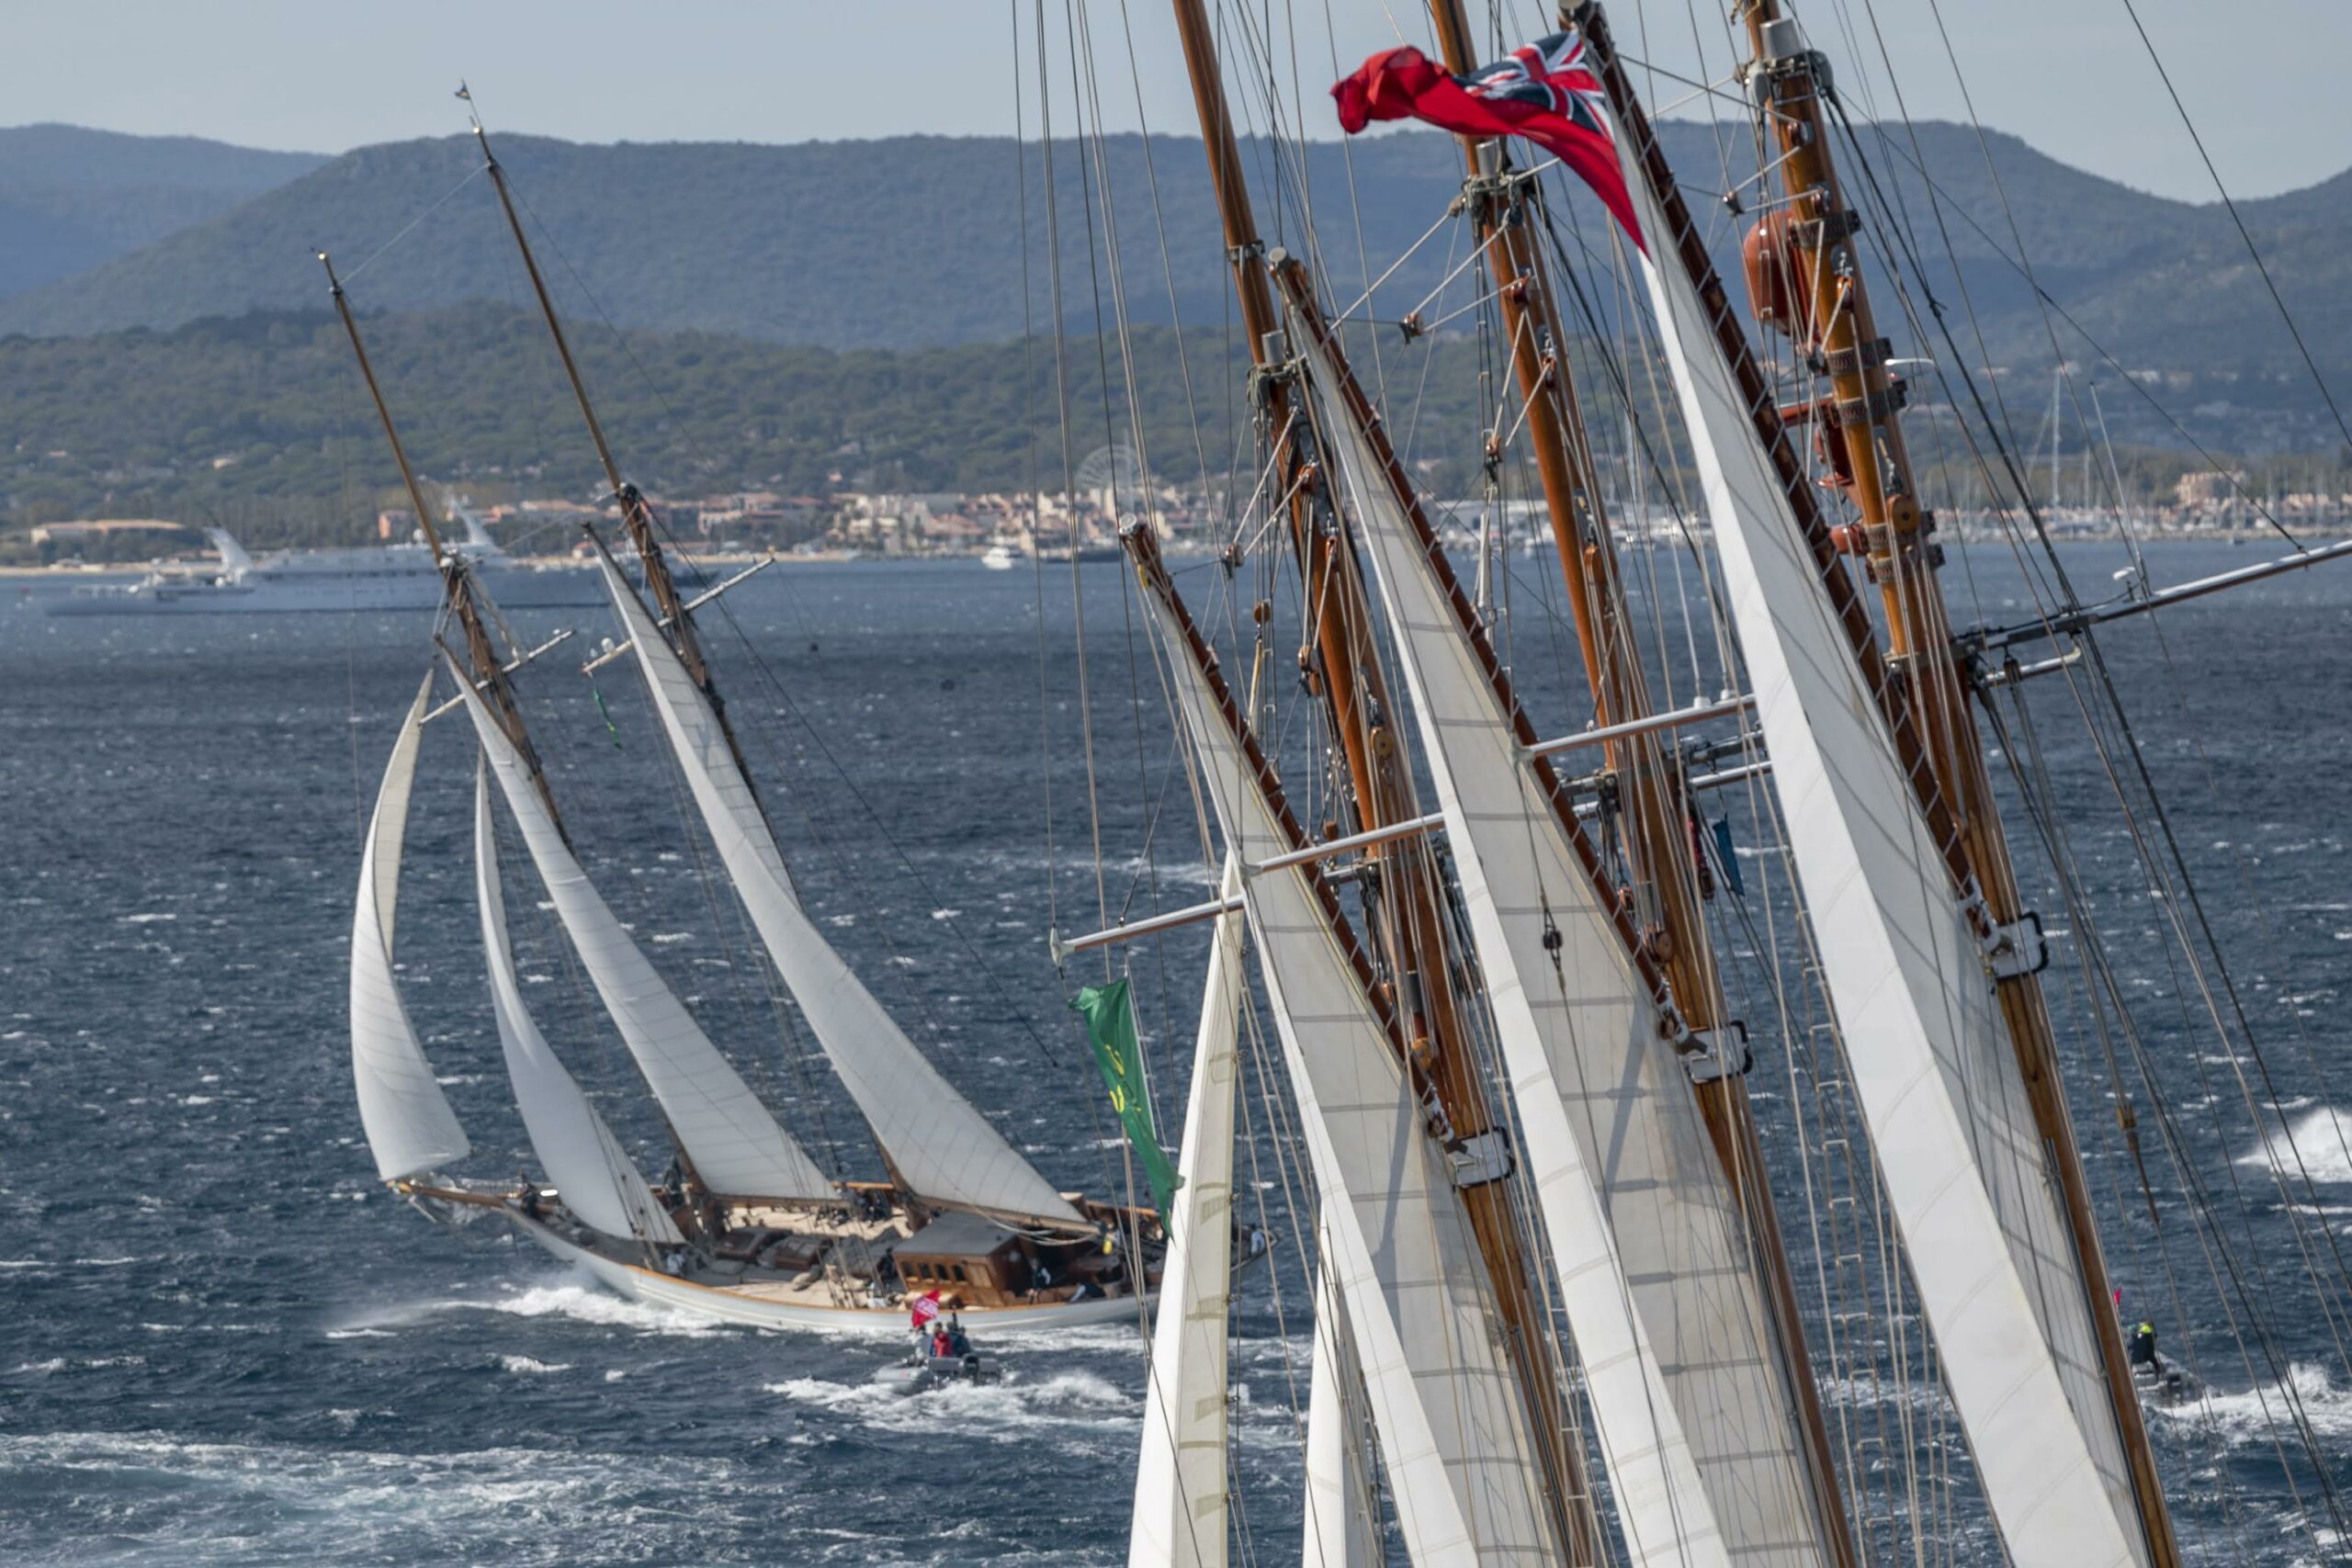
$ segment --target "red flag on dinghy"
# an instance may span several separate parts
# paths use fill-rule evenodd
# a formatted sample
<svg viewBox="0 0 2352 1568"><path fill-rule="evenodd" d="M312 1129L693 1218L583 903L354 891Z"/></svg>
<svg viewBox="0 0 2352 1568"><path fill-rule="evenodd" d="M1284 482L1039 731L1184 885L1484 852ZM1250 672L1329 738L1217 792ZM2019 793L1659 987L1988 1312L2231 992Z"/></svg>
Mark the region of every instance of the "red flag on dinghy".
<svg viewBox="0 0 2352 1568"><path fill-rule="evenodd" d="M920 1328L940 1314L942 1295L935 1290L911 1299L910 1303L912 1326Z"/></svg>
<svg viewBox="0 0 2352 1568"><path fill-rule="evenodd" d="M1459 134L1481 137L1523 136L1555 155L1593 190L1638 246L1646 251L1623 175L1601 84L1585 59L1586 41L1579 31L1571 30L1548 36L1467 75L1454 76L1416 49L1406 47L1375 55L1332 88L1343 130L1352 135L1374 120L1416 118Z"/></svg>

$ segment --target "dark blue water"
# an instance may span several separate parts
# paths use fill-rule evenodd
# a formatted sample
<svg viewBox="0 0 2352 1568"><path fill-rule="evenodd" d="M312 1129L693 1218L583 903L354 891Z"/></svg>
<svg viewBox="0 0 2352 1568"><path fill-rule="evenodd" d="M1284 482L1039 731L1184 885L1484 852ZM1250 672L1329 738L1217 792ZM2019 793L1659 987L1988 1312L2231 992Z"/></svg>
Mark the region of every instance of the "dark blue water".
<svg viewBox="0 0 2352 1568"><path fill-rule="evenodd" d="M0 1555L24 1562L270 1563L1120 1561L1142 1377L1136 1335L1112 1328L1002 1342L1005 1385L901 1403L865 1386L885 1348L712 1328L618 1302L498 1235L434 1226L376 1184L350 1100L343 990L358 821L423 663L419 624L340 616L160 621L54 620L0 610ZM1114 1191L1116 1155L1042 938L1094 923L1068 581L1053 579L1042 644L1031 577L961 565L782 569L730 597L750 645L713 639L803 882L846 953L952 1074L1060 1182ZM2117 629L2108 643L2317 1181L2292 1226L2220 1047L2199 1038L2069 698L2054 682L2036 707L2088 877L2103 890L2119 971L2210 1179L2244 1183L2245 1219L2311 1420L2339 1476L2352 1450L2352 1394L2294 1243L2346 1230L2352 1172L2332 1129L2351 935L2351 570L2335 568L2169 614L2164 632ZM599 882L783 1116L865 1174L847 1111L766 1002L733 906L709 895L628 665L602 681L613 730L566 658L526 677L535 728ZM470 921L468 742L444 724L428 737L400 923L410 1003L488 1177L528 1163L490 1033ZM1201 896L1187 812L1170 809L1148 853L1144 830L1170 775L1168 723L1114 568L1087 569L1088 625L1109 901L1138 909ZM2265 1563L2311 1554L2251 1377L2220 1328L2199 1343L2220 1399L2211 1414L2157 1423L2190 1540ZM1293 1275L1278 1306L1264 1271L1250 1279L1235 1350L1240 1487L1260 1551L1289 1552L1297 1513L1288 1363L1304 1344ZM517 942L548 1032L650 1166L656 1129L514 868ZM2070 1034L2069 1073L2120 1276L2153 1298L2164 1269L2117 1137L2096 1044ZM1136 955L1147 1018L1162 1041L1189 1033L1198 947ZM1571 727L1556 645L1522 616L1516 663L1547 729ZM2024 609L2001 551L1968 551L1952 586L1997 619ZM2153 1160L2183 1297L2211 1295L2173 1179ZM2151 552L2159 581L2245 564L2253 551L2166 545ZM1793 1169L1782 1113L1765 1099L1766 1135ZM1759 1029L1761 1071L1779 1079L1778 1043ZM1532 607L1545 561L1519 566ZM1218 573L1182 577L1213 602Z"/></svg>

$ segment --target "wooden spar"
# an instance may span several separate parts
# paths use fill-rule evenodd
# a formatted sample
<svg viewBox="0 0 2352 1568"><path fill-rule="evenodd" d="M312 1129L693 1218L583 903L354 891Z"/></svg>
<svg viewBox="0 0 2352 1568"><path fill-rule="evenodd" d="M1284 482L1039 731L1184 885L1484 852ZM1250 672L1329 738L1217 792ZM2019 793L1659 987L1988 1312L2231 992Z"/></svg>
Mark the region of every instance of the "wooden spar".
<svg viewBox="0 0 2352 1568"><path fill-rule="evenodd" d="M1721 979L1700 904L1700 875L1686 785L1653 732L1638 727L1655 713L1638 650L1628 627L1614 543L1565 346L1552 283L1531 220L1540 217L1529 182L1506 177L1502 141L1463 137L1470 213L1495 278L1499 311L1526 409L1526 424L1585 666L1597 726L1622 733L1609 747L1607 762L1618 780L1634 879L1645 883L1656 921L1641 932L1641 945L1663 968L1686 1025L1702 1033L1724 1028ZM1751 1258L1762 1282L1780 1367L1798 1415L1805 1472L1831 1564L1849 1568L1857 1558L1785 1247L1743 1074L1726 1073L1691 1087L1729 1189L1747 1225ZM1429 0L1436 38L1448 70L1461 75L1479 67L1463 0Z"/></svg>
<svg viewBox="0 0 2352 1568"><path fill-rule="evenodd" d="M1432 527L1313 296L1311 279L1295 261L1277 265L1276 279L1307 331L1316 333L1342 383L1333 390L1351 404L1383 467L1382 476L1405 513L1504 711L1510 715L1538 795L1547 802L1613 920L1637 975L1662 1010L1699 1035L1724 1029L1712 1009L1702 1025L1680 1008L1675 970L1623 902L1609 897L1609 872L1579 823L1581 815L1547 759L1577 740L1600 741L1613 754L1627 737L1654 747L1656 730L1694 716L1742 711L1753 702L1746 696L1682 714L1631 718L1591 736L1539 743L1477 612L1455 578ZM1732 1071L1691 1087L1724 1179L1746 1223L1750 1256L1760 1282L1776 1364L1792 1403L1809 1492L1830 1563L1849 1568L1856 1559L1798 1303L1742 1072ZM1696 870L1677 852L1681 873L1695 877ZM1705 941L1705 928L1694 926L1697 940ZM1678 777L1676 805L1682 807Z"/></svg>
<svg viewBox="0 0 2352 1568"><path fill-rule="evenodd" d="M748 791L758 800L757 786L699 645L688 605L679 596L649 502L637 486L624 479L609 445L509 188L503 167L492 152L479 116L469 109L469 119L491 181L611 491L621 509L622 519L667 639L708 702Z"/></svg>
<svg viewBox="0 0 2352 1568"><path fill-rule="evenodd" d="M1275 444L1278 488L1287 498L1291 539L1308 607L1315 654L1306 675L1325 704L1352 785L1357 830L1366 830L1420 815L1381 671L1360 566L1306 440L1305 423L1281 374L1280 323L1223 84L1217 51L1204 0L1172 0L1244 325L1259 373L1255 380L1265 439ZM1408 1065L1464 1137L1476 1136L1498 1123L1455 1001L1444 911L1428 857L1408 843L1382 850L1378 897L1365 901L1375 916ZM1568 1438L1555 1340L1534 1287L1533 1258L1506 1182L1467 1188L1463 1195L1536 1447L1547 1507L1570 1562L1582 1567L1600 1560L1600 1540L1581 1446Z"/></svg>
<svg viewBox="0 0 2352 1568"><path fill-rule="evenodd" d="M446 547L372 367L345 288L334 270L327 252L315 253L326 273L334 307L349 342L406 491L444 580L446 601L463 631L467 663L478 689L486 694L507 737L523 760L558 831L569 839L549 786L542 772L506 672L482 617L472 576L465 558Z"/></svg>
<svg viewBox="0 0 2352 1568"><path fill-rule="evenodd" d="M1860 258L1850 242L1859 223L1839 198L1810 52L1768 55L1767 38L1795 42L1775 0L1747 0L1741 12L1758 58L1753 68L1765 90L1763 119L1780 155L1770 164L1789 196L1790 266L1783 284L1805 294L1805 321L1821 325L1818 351L1831 375L1840 440L1890 627L1888 654L1883 655L1777 407L1613 49L1598 3L1562 7L1587 36L1595 67L1674 232L1651 238L1686 269L1705 308L1865 679L1888 719L1900 761L1962 898L1982 897L1981 936L1993 937L2022 917L2016 880L1956 660L1950 625L1899 426L1883 341L1874 336ZM2075 1252L2084 1272L2085 1299L2153 1568L2178 1568L2179 1555L2117 1325L2075 1135L2056 1070L2055 1041L2038 976L2022 973L1996 979L1996 996L2041 1134L2048 1145Z"/></svg>
<svg viewBox="0 0 2352 1568"><path fill-rule="evenodd" d="M748 567L713 585L684 604L683 609L689 614L775 564L777 558L772 554L760 558ZM625 657L634 650L635 641L633 637L606 648L581 665L582 673L590 673ZM658 623L665 630L670 623L665 619Z"/></svg>
<svg viewBox="0 0 2352 1568"><path fill-rule="evenodd" d="M1796 453L1770 387L1754 355L1638 98L1616 57L1605 17L1599 4L1562 0L1561 23L1579 28L1588 39L1589 60L1609 96L1610 106L1668 221L1668 234L1646 236L1658 265L1680 265L1691 278L1719 347L1734 374L1756 433L1787 497L1867 689L1874 694L1892 732L1899 760L1916 784L1925 773L1924 749L1908 706L1892 696L1892 685L1871 622L1849 577L1836 570L1837 551L1813 483ZM1956 882L1965 886L1970 876L1950 811L1940 793L1922 789L1918 795L1930 833Z"/></svg>
<svg viewBox="0 0 2352 1568"><path fill-rule="evenodd" d="M682 615L682 604L654 530L649 506L640 491L624 479L606 438L515 206L503 169L490 145L479 116L469 111L471 126L498 199L611 491L621 505L624 522L659 610L670 626L671 639L698 686L709 693L709 677L690 622Z"/></svg>
<svg viewBox="0 0 2352 1568"><path fill-rule="evenodd" d="M1809 288L1821 340L1811 346L1826 358L1869 556L1883 603L1889 663L1906 677L1908 701L1919 716L1930 777L1915 779L1915 787L1934 787L1952 807L1965 859L1995 927L2008 928L2026 915L1961 667L1954 656L1949 612L1937 573L1941 553L1926 540L1931 520L1920 505L1882 341L1875 333L1864 269L1852 238L1860 226L1838 191L1815 64L1776 0L1747 0L1744 17L1757 56L1751 68L1766 85L1762 118L1781 152L1777 175L1787 195L1794 274L1786 286ZM2179 1553L2118 1322L2077 1139L2058 1068L2056 1038L2038 969L1999 976L1996 992L2041 1134L2049 1145L2085 1287L2085 1297L2154 1568L2177 1568ZM1792 52L1774 59L1768 38L1801 45Z"/></svg>

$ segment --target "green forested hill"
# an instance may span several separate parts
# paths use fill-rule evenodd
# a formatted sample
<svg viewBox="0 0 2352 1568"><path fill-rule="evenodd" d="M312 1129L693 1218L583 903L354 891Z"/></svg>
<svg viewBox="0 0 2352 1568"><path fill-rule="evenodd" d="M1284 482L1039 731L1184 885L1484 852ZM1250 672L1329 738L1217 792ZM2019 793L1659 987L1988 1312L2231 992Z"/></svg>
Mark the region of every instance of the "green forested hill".
<svg viewBox="0 0 2352 1568"><path fill-rule="evenodd" d="M318 154L258 151L196 138L133 136L53 124L0 128L0 299L60 280L218 215L327 161Z"/></svg>
<svg viewBox="0 0 2352 1568"><path fill-rule="evenodd" d="M79 338L0 340L0 427L17 439L0 457L0 501L14 524L97 513L220 519L268 540L350 535L397 483L340 328L323 310L208 321L161 333L143 330ZM1061 465L1050 350L1046 344L844 353L708 334L583 330L579 343L607 429L634 477L658 495L759 487L808 494L838 488L986 490L1059 487ZM430 478L466 483L479 496L594 494L599 476L537 319L503 306L475 305L368 319L368 344L418 468ZM1224 464L1237 380L1218 332L1188 333L1182 361L1172 332L1147 327L1135 339L1138 384L1155 468L1180 480L1199 471L1189 406L1200 407L1212 467ZM1095 343L1070 344L1070 389L1077 456L1128 435L1119 372L1106 415ZM1476 385L1460 344L1439 344L1447 388ZM1189 362L1198 397L1188 400L1182 380ZM1475 421L1461 406L1431 418Z"/></svg>
<svg viewBox="0 0 2352 1568"><path fill-rule="evenodd" d="M339 327L323 310L210 320L169 331L0 340L0 526L98 514L221 521L261 543L359 537L377 507L398 501L396 479ZM756 487L814 496L839 490L1060 490L1065 471L1052 340L851 354L710 333L621 331L582 323L575 339L610 434L632 476L659 496L688 497ZM538 320L509 306L469 305L368 317L363 327L406 440L426 477L461 485L485 504L519 495L592 497L602 480ZM1157 474L1180 483L1250 462L1235 434L1244 394L1241 345L1220 328L1141 327L1129 339L1148 456ZM1356 363L1388 377L1391 434L1439 494L1476 493L1483 348L1473 336L1442 335L1405 347L1385 330L1375 355L1360 332ZM1075 335L1065 343L1072 460L1130 436L1118 343ZM2120 458L2135 494L2166 497L2188 459L2170 452L2125 450ZM1589 416L1605 437L1620 424L1583 344L1571 344ZM2289 468L2289 488L2306 485L2302 468ZM2033 439L2030 404L2020 442Z"/></svg>
<svg viewBox="0 0 2352 1568"><path fill-rule="evenodd" d="M589 146L517 135L499 146L549 247L549 269L568 308L636 327L703 331L845 349L1003 342L1059 312L1088 326L1108 318L1112 245L1134 320L1217 323L1227 310L1219 237L1196 141L1128 136L1056 144L1052 211L1062 239L1064 296L1047 298L1046 168L1042 150L1000 139L903 138L852 142ZM2147 195L2053 162L2015 138L1933 122L1860 130L1870 168L1848 157L1849 188L1869 210L1879 243L1917 247L1948 310L1974 306L1990 362L2048 363L2042 312L2002 252L2021 239L2039 281L2132 370L2228 373L2256 389L2293 367L2293 349L2224 212ZM80 333L304 306L320 296L313 247L334 249L367 306L405 310L524 299L517 271L468 138L367 147L338 158L227 212L50 287L0 300L0 333ZM1459 183L1457 154L1446 138L1412 132L1272 152L1249 148L1262 228L1278 243L1311 205L1334 278L1356 281L1385 267L1437 221ZM2352 175L2243 208L2315 351L2340 374L2352 361ZM1744 142L1721 151L1704 125L1668 124L1668 151L1699 197L1750 167ZM1379 297L1381 310L1402 315L1458 260L1459 232L1444 232L1405 264ZM1739 222L1711 208L1725 255ZM2097 357L2061 325L2063 353ZM1884 312L1898 342L1907 334L1891 300ZM1942 263L1947 243L1962 264L1958 280Z"/></svg>

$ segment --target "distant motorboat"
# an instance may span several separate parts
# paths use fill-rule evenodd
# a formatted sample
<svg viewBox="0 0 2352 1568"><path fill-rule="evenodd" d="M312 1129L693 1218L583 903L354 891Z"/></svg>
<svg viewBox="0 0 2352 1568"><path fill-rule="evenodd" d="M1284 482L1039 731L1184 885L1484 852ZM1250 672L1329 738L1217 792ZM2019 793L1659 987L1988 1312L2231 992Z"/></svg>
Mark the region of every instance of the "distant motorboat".
<svg viewBox="0 0 2352 1568"><path fill-rule="evenodd" d="M1022 558L1012 547L1003 542L998 542L990 545L981 557L981 564L989 570L1011 570L1017 565Z"/></svg>

